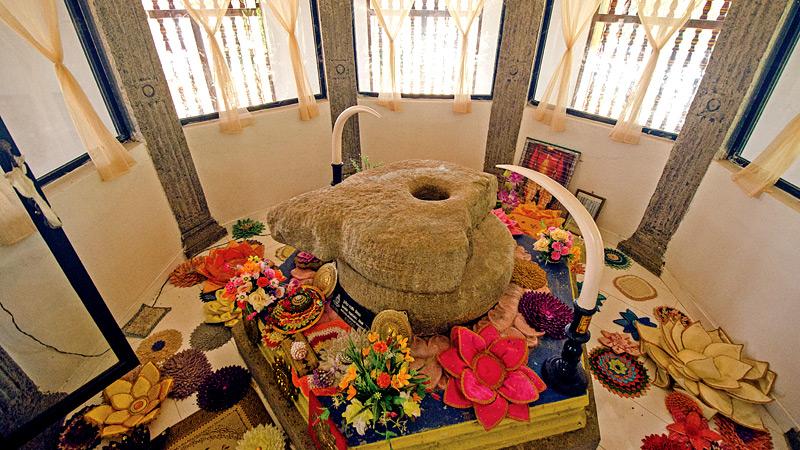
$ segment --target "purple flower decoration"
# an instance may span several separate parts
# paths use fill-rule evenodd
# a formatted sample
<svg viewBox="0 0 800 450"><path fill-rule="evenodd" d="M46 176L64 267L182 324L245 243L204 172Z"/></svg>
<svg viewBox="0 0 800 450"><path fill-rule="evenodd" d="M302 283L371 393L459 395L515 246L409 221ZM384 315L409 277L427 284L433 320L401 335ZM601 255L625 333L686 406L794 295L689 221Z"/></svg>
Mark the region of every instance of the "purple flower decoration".
<svg viewBox="0 0 800 450"><path fill-rule="evenodd" d="M548 338L555 339L563 339L566 335L566 326L571 322L573 313L571 309L556 297L548 293L531 291L524 293L520 300L518 309L525 319L528 325L539 331L543 331Z"/></svg>
<svg viewBox="0 0 800 450"><path fill-rule="evenodd" d="M244 368L240 366L226 366L210 374L201 384L198 390L197 403L201 409L213 412L221 411L231 407L244 398L250 386L250 373Z"/></svg>

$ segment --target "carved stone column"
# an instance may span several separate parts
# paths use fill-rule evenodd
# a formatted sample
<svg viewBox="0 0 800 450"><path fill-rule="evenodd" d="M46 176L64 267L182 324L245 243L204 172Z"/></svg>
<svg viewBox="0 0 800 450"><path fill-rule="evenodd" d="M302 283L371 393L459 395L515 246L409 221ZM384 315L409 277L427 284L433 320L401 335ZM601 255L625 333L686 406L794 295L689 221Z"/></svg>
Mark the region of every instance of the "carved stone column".
<svg viewBox="0 0 800 450"><path fill-rule="evenodd" d="M493 91L493 98L485 154L484 171L497 174L501 173L494 166L498 164L512 164L523 114L527 102L533 66L546 0L506 0L502 36Z"/></svg>
<svg viewBox="0 0 800 450"><path fill-rule="evenodd" d="M716 45L697 93L690 107L685 123L671 152L654 194L636 231L631 237L619 244L620 248L653 273L660 274L664 263L664 254L668 244L686 213L693 198L714 157L724 145L729 129L733 126L762 60L765 56L774 31L778 28L787 5L787 0L753 0L749 1L734 1L721 29Z"/></svg>
<svg viewBox="0 0 800 450"><path fill-rule="evenodd" d="M353 17L352 0L317 0L320 24L327 85L327 91L330 107L331 121L334 122L344 109L357 104L358 96L357 79L354 50ZM342 157L346 174L352 173L353 169L349 161L353 160L360 161L361 157L360 138L358 115L348 121L343 131Z"/></svg>
<svg viewBox="0 0 800 450"><path fill-rule="evenodd" d="M227 234L211 215L177 113L175 109L147 21L146 13L140 1L122 0L89 0L93 16L119 85L138 131L144 139L158 176L179 227L185 254L191 257Z"/></svg>

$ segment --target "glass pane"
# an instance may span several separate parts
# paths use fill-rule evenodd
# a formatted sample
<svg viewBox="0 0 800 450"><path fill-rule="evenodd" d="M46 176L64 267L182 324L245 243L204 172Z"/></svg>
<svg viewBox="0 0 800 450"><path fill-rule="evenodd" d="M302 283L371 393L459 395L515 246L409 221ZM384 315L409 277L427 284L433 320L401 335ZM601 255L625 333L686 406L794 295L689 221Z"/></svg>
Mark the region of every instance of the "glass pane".
<svg viewBox="0 0 800 450"><path fill-rule="evenodd" d="M575 88L568 106L573 109L608 118L617 119L627 98L640 78L652 50L647 41L644 29L638 22L636 2L607 1L602 2L594 21L584 35L579 38L573 50L576 63L570 82ZM719 30L730 6L730 0L708 0L692 13L692 22L677 32L662 50L638 120L644 127L676 133L681 129L714 47ZM561 28L562 15L560 2L556 2L553 7L541 69L534 98L540 100L565 50ZM686 3L662 2L660 13L667 14L669 9ZM584 56L581 64L577 65L578 55Z"/></svg>
<svg viewBox="0 0 800 450"><path fill-rule="evenodd" d="M42 412L53 403L119 362L117 358L67 279L40 234L36 233L14 244L0 247L0 302L10 312L0 311L0 347L9 355L0 359L0 408L4 413L0 419L0 434L6 435ZM45 343L56 347L61 351L101 356L91 357L63 354L34 341L14 326L11 313L20 329Z"/></svg>
<svg viewBox="0 0 800 450"><path fill-rule="evenodd" d="M460 35L450 16L444 1L418 0L413 7L398 37L397 46L400 53L401 91L405 94L432 95L453 95L459 59L459 45ZM472 83L472 95L492 95L495 63L502 10L502 2L486 2L483 11L471 28L468 40L468 78ZM388 46L385 33L381 30L374 10L368 6L369 0L354 0L354 10L359 90L363 92L379 92L382 64L387 58Z"/></svg>
<svg viewBox="0 0 800 450"><path fill-rule="evenodd" d="M786 64L756 124L750 137L741 154L747 160L752 161L783 129L793 117L800 113L800 104L797 100L800 96L800 52L796 45ZM782 178L796 186L800 186L800 158L794 162Z"/></svg>
<svg viewBox="0 0 800 450"><path fill-rule="evenodd" d="M290 60L287 34L269 11L263 20L265 7L260 0L233 0L217 37L228 64L240 103L244 106L255 106L297 98L296 87ZM179 117L184 118L218 112L218 96L213 76L213 62L207 34L190 19L181 0L141 0L148 15L150 28ZM297 33L308 79L315 94L320 92L317 56L309 1L300 1Z"/></svg>
<svg viewBox="0 0 800 450"><path fill-rule="evenodd" d="M56 79L53 64L4 24L0 21L0 51L5 61L0 66L0 115L8 127L14 130L14 139L20 147L25 149L25 155L33 173L40 177L86 153L65 106L60 88ZM95 109L109 130L115 129L63 1L57 1L65 65L70 69L86 93Z"/></svg>

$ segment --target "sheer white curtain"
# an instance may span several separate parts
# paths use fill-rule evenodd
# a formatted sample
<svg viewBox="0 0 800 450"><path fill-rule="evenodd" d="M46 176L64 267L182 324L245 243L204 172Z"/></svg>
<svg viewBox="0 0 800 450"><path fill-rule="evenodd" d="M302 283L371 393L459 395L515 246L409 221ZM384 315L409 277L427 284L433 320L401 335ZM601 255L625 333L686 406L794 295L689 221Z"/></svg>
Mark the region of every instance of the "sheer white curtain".
<svg viewBox="0 0 800 450"><path fill-rule="evenodd" d="M57 80L61 89L68 112L76 128L78 134L97 170L103 180L111 180L127 172L135 163L133 159L112 133L106 127L94 109L85 93L73 75L63 62L64 57L58 19L58 12L55 0L0 0L0 19L41 54L53 63Z"/></svg>
<svg viewBox="0 0 800 450"><path fill-rule="evenodd" d="M476 18L481 14L486 0L447 0L447 8L460 34L459 49L460 52L457 76L455 82L454 100L453 111L460 113L469 113L472 111L471 104L471 82L470 71L468 70L470 57L468 50L468 41L471 28L474 23Z"/></svg>
<svg viewBox="0 0 800 450"><path fill-rule="evenodd" d="M300 47L296 32L298 20L299 0L267 0L267 6L281 26L288 33L290 57L295 81L297 89L297 94L299 105L299 112L301 120L309 120L319 115L318 106L310 85L304 66Z"/></svg>
<svg viewBox="0 0 800 450"><path fill-rule="evenodd" d="M375 11L380 25L387 37L388 43L388 61L381 60L382 69L381 84L377 103L393 111L399 111L401 102L401 89L399 65L399 56L397 52L395 40L401 32L415 0L371 0L372 7Z"/></svg>
<svg viewBox="0 0 800 450"><path fill-rule="evenodd" d="M251 114L244 107L240 107L238 95L223 53L216 36L222 25L222 21L229 7L230 0L184 0L185 7L191 18L202 27L207 36L211 50L216 88L219 94L218 101L220 131L228 134L240 133L244 127L252 125L253 121Z"/></svg>
<svg viewBox="0 0 800 450"><path fill-rule="evenodd" d="M642 133L642 127L638 122L638 117L659 59L660 53L663 48L677 31L684 26L691 16L692 12L702 4L705 0L638 0L638 15L647 37L647 41L653 50L644 69L640 79L627 99L624 107L610 136L612 140L636 145L639 141Z"/></svg>
<svg viewBox="0 0 800 450"><path fill-rule="evenodd" d="M800 156L800 113L794 117L768 146L745 168L731 177L749 196L758 197L764 190L773 185Z"/></svg>
<svg viewBox="0 0 800 450"><path fill-rule="evenodd" d="M561 15L562 33L566 46L565 50L555 72L547 85L539 104L534 113L535 120L548 124L553 131L565 131L566 115L566 105L569 94L573 60L573 47L578 38L588 26L595 12L599 7L601 0L562 0ZM555 103L549 103L555 93Z"/></svg>

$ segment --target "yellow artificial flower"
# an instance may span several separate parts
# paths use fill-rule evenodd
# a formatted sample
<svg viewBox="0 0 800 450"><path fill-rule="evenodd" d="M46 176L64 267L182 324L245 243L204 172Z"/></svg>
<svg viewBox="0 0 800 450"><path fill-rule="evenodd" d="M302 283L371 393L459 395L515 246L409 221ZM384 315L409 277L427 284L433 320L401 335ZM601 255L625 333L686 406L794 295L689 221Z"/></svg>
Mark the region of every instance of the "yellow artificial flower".
<svg viewBox="0 0 800 450"><path fill-rule="evenodd" d="M397 341L399 345L399 349L404 351L407 347L408 339L407 337L403 337L398 335L398 337Z"/></svg>
<svg viewBox="0 0 800 450"><path fill-rule="evenodd" d="M353 399L342 414L342 416L346 421L346 423L350 424L355 428L359 435L364 435L367 427L368 423L372 421L374 417L370 408L365 407L358 399Z"/></svg>
<svg viewBox="0 0 800 450"><path fill-rule="evenodd" d="M409 363L414 361L414 358L409 354L411 353L406 353L404 357L404 361Z"/></svg>
<svg viewBox="0 0 800 450"><path fill-rule="evenodd" d="M411 376L408 372L408 366L404 364L400 369L397 375L393 376L392 381L392 387L398 390L410 384L410 380Z"/></svg>
<svg viewBox="0 0 800 450"><path fill-rule="evenodd" d="M404 401L403 405L403 410L406 415L412 417L419 417L421 414L420 404L409 397L409 398Z"/></svg>
<svg viewBox="0 0 800 450"><path fill-rule="evenodd" d="M372 343L376 342L379 338L380 337L378 333L374 332L369 332L368 335L368 339L370 343Z"/></svg>
<svg viewBox="0 0 800 450"><path fill-rule="evenodd" d="M348 367L347 371L341 380L339 386L340 389L345 389L356 377L356 367L353 363Z"/></svg>

